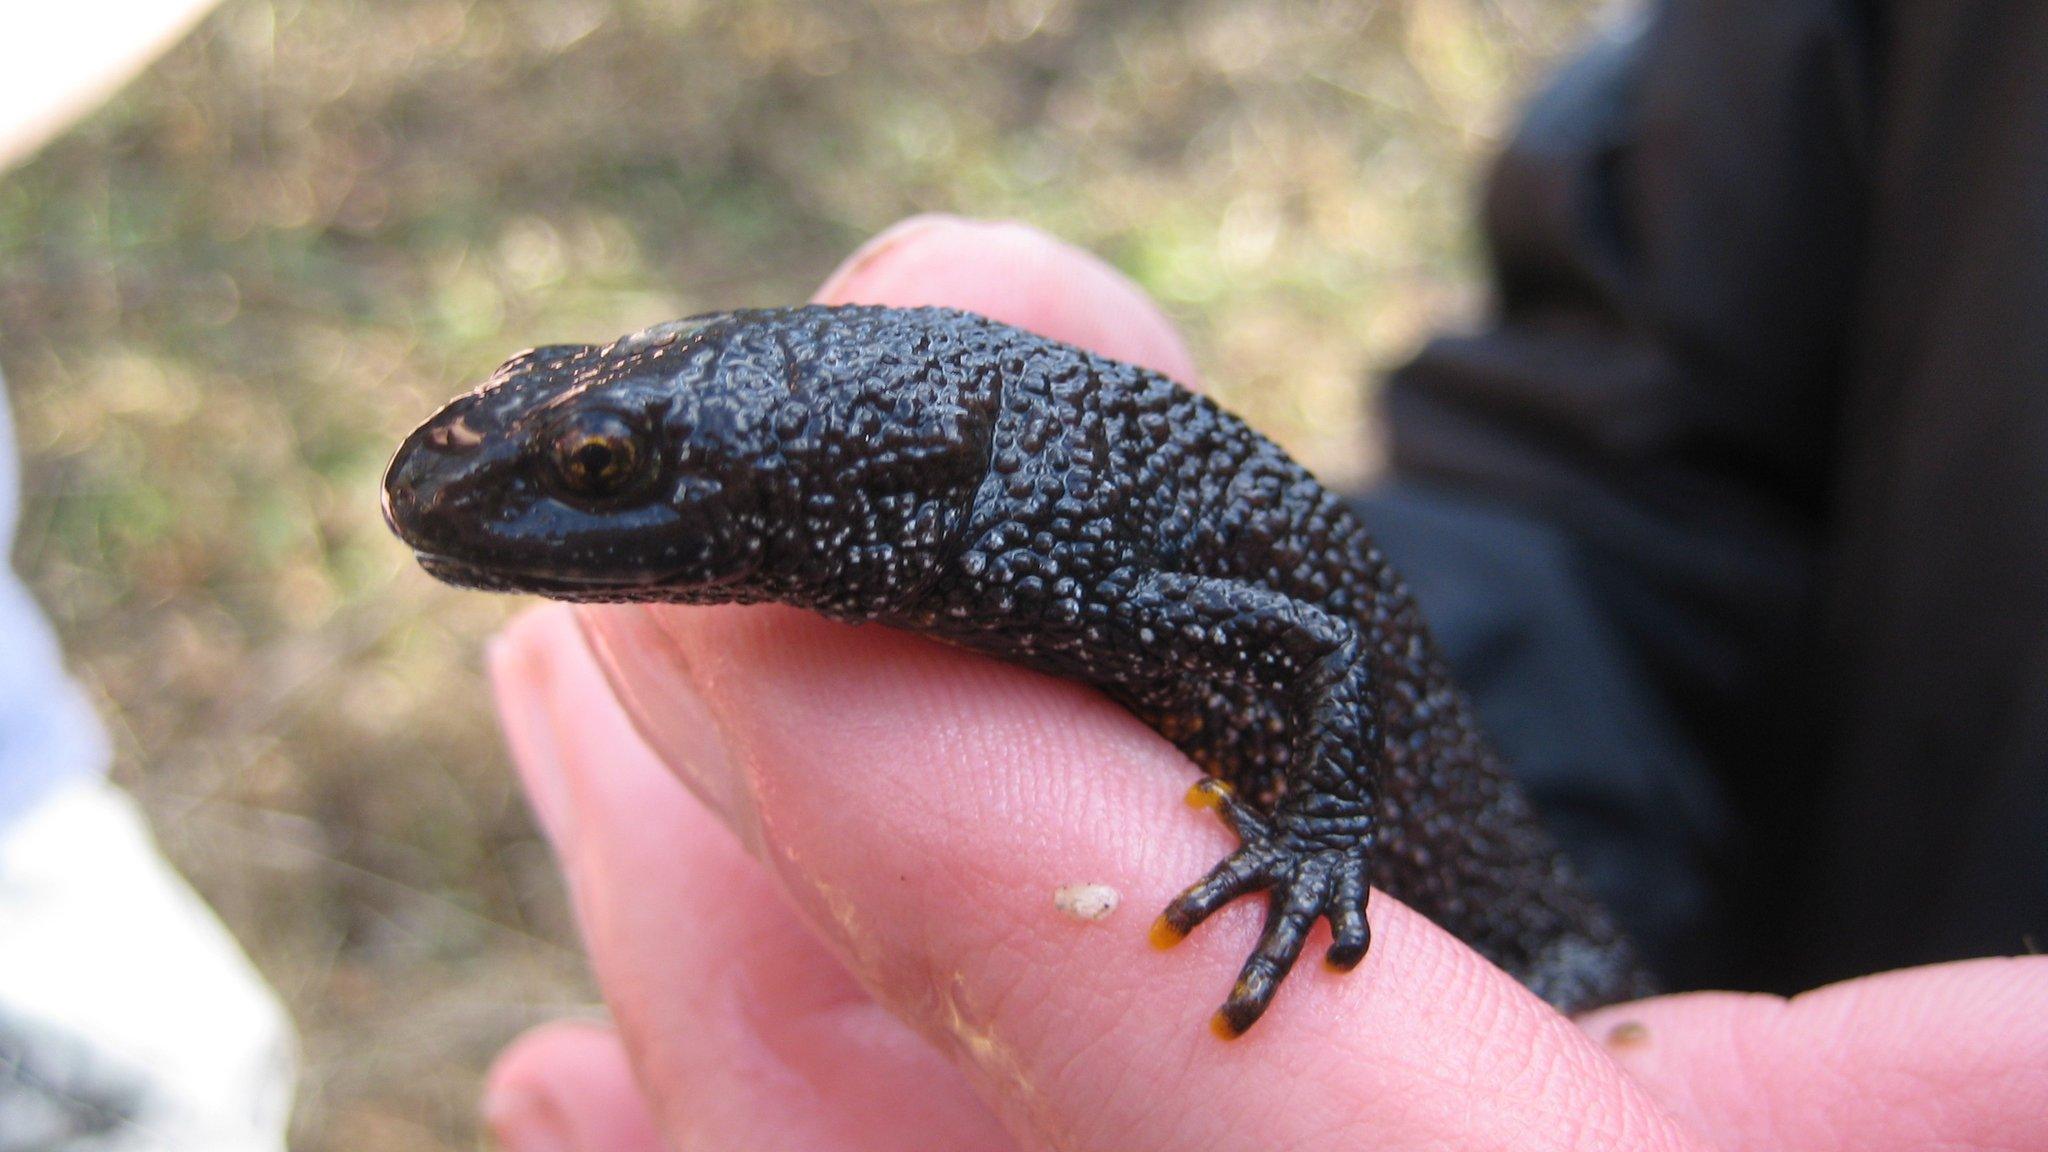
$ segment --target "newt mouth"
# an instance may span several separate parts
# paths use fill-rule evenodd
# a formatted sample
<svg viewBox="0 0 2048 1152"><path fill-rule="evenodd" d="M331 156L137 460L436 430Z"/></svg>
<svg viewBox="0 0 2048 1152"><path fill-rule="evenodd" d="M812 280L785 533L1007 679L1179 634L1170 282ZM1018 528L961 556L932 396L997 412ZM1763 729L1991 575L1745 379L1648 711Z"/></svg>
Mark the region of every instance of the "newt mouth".
<svg viewBox="0 0 2048 1152"><path fill-rule="evenodd" d="M571 599L593 597L607 593L621 593L637 590L651 591L660 584L659 578L622 579L615 577L581 577L556 573L523 572L477 565L436 553L416 551L415 556L422 569L436 579L455 586L488 591L522 592Z"/></svg>
<svg viewBox="0 0 2048 1152"><path fill-rule="evenodd" d="M535 572L509 572L503 568L488 568L429 551L414 551L414 556L428 575L444 584L454 584L459 588L476 588L485 592L534 592L543 596L561 596L565 599L584 599L584 594L645 586L641 580L618 580L611 578L595 580Z"/></svg>
<svg viewBox="0 0 2048 1152"><path fill-rule="evenodd" d="M758 558L740 570L711 580L686 580L681 573L653 573L634 576L583 576L554 572L523 571L502 566L483 566L438 553L415 550L415 558L422 569L435 579L454 586L484 591L523 593L570 601L670 601L687 599L687 593L729 585L752 575L759 567Z"/></svg>

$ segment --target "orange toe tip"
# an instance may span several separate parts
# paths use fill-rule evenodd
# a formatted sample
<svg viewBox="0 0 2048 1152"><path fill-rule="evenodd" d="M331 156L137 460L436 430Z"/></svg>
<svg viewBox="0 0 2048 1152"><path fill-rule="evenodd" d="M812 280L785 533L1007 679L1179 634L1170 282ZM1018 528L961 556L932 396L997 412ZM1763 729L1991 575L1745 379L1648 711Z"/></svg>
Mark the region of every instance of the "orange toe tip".
<svg viewBox="0 0 2048 1152"><path fill-rule="evenodd" d="M1184 797L1188 806L1199 809L1220 809L1234 793L1228 783L1213 779L1206 779L1191 787Z"/></svg>
<svg viewBox="0 0 2048 1152"><path fill-rule="evenodd" d="M1186 934L1171 924L1165 917L1161 916L1153 922L1149 934L1149 940L1153 947L1161 950L1170 949L1185 939Z"/></svg>
<svg viewBox="0 0 2048 1152"><path fill-rule="evenodd" d="M1242 1037L1242 1032L1231 1023L1225 1013L1219 1011L1210 1018L1209 1025L1210 1031L1221 1040L1228 1041L1234 1041Z"/></svg>

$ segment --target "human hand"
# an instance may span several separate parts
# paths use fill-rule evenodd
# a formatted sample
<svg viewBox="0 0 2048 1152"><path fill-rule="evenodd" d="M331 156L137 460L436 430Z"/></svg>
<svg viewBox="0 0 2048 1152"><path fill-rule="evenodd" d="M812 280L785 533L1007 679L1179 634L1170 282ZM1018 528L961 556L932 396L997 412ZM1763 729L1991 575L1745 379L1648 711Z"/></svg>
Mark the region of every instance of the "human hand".
<svg viewBox="0 0 2048 1152"><path fill-rule="evenodd" d="M510 1149L979 1149L1564 1148L2009 1148L2048 1142L2048 960L1983 961L1860 980L1792 1001L1746 996L1667 997L1568 1022L1428 921L1383 895L1372 903L1373 953L1349 976L1303 965L1256 1030L1227 1044L1203 1026L1259 927L1256 901L1232 905L1171 953L1152 951L1144 928L1180 885L1232 846L1223 828L1180 807L1195 771L1169 743L1099 696L1073 684L881 628L856 629L783 608L547 607L523 615L492 651L500 706L522 778L561 861L615 1028L552 1026L518 1042L493 1071L486 1114ZM1191 380L1189 360L1167 322L1134 288L1097 261L1021 228L921 219L858 252L820 294L826 300L955 304ZM1124 905L1104 921L1084 924L1053 909L1053 889L1081 881L1113 885Z"/></svg>

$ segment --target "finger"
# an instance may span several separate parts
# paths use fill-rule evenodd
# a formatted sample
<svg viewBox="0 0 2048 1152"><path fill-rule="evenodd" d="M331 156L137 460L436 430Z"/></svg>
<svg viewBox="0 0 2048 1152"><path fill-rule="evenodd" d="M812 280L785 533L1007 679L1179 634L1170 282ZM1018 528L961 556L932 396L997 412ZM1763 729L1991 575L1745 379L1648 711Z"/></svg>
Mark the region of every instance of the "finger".
<svg viewBox="0 0 2048 1152"><path fill-rule="evenodd" d="M1375 950L1346 977L1315 967L1296 973L1261 1025L1235 1044L1218 1041L1203 1024L1256 936L1259 908L1233 904L1170 954L1147 947L1146 915L1230 846L1219 824L1189 817L1180 801L1194 770L1176 750L1125 712L1079 686L883 629L846 627L789 609L626 609L585 616L602 661L653 744L694 787L719 797L804 915L873 994L947 1049L1017 1134L1072 1150L1229 1149L1325 1144L1666 1149L1692 1146L1671 1121L1578 1031L1432 925L1389 899L1371 904ZM1133 911L1086 923L1056 911L1053 891L1080 882L1109 884ZM712 723L676 733L670 718L700 711Z"/></svg>
<svg viewBox="0 0 2048 1152"><path fill-rule="evenodd" d="M507 1152L668 1152L617 1035L608 1028L596 1024L558 1023L540 1027L519 1038L494 1064L488 1076L483 1113L497 1146Z"/></svg>
<svg viewBox="0 0 2048 1152"><path fill-rule="evenodd" d="M1054 884L1114 878L1128 903L1154 908L1225 847L1221 828L1171 820L1192 769L1177 752L1122 711L1079 687L883 631L850 632L795 613L620 609L585 613L613 681L654 746L777 870L800 907L872 989L952 1050L1018 1132L1076 1148L1265 1147L1294 1138L1440 1139L1451 1131L1479 1142L1560 1129L1629 1134L1629 1148L1677 1147L1681 1137L1579 1035L1469 952L1389 900L1374 914L1407 930L1380 933L1379 966L1341 983L1320 972L1246 1043L1225 1048L1198 1026L1254 932L1257 909L1236 908L1170 960L1145 949L1143 932L1092 930L1050 912ZM1170 371L1180 345L1133 288L1085 256L1025 229L928 220L909 223L864 250L827 287L824 298L956 304ZM1527 1081L1533 1053L1555 1074L1521 1110L1474 1111L1506 1081ZM711 725L669 722L700 708ZM1437 1014L1486 1027L1447 1027Z"/></svg>
<svg viewBox="0 0 2048 1152"><path fill-rule="evenodd" d="M1884 1152L1926 1149L1986 1150L2048 1147L2048 957L1972 961L1896 972L1841 983L1793 998L1719 993L1668 997L1588 1014L1582 1025L1672 1110L1727 1149L1837 1148Z"/></svg>
<svg viewBox="0 0 2048 1152"><path fill-rule="evenodd" d="M492 650L492 673L515 758L562 860L592 964L664 1133L678 1151L747 1147L840 1150L927 1147L998 1150L1009 1146L998 1124L939 1053L866 995L832 956L793 918L771 879L649 753L611 696L566 608L550 606L522 615ZM687 729L702 715L672 709L669 724Z"/></svg>
<svg viewBox="0 0 2048 1152"><path fill-rule="evenodd" d="M831 274L815 298L822 303L874 303L901 307L940 305L968 310L1121 360L1149 367L1192 388L1200 383L1191 357L1174 326L1140 288L1100 259L1033 228L1018 223L974 221L952 216L926 215L907 219L867 242Z"/></svg>

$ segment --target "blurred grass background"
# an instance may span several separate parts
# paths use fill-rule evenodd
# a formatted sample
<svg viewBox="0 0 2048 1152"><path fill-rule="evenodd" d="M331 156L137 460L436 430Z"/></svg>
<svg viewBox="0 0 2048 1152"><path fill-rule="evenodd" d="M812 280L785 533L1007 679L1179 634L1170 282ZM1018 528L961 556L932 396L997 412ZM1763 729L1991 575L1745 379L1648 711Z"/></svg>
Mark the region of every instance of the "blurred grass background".
<svg viewBox="0 0 2048 1152"><path fill-rule="evenodd" d="M1477 296L1471 185L1522 90L1584 31L1596 0L974 0L700 3L641 0L232 0L103 111L0 182L0 354L19 413L29 495L17 560L53 615L119 743L118 777L148 806L167 851L233 926L297 1015L307 1055L295 1147L358 1152L474 1148L477 1080L498 1047L530 1023L594 1009L560 888L506 771L479 673L480 643L516 604L434 586L382 530L375 497L381 465L404 430L520 346L602 338L701 309L800 301L851 246L909 212L936 210L1027 219L1103 254L1157 295L1185 328L1215 392L1337 482L1371 473L1370 380L1427 334L1468 315Z"/></svg>

